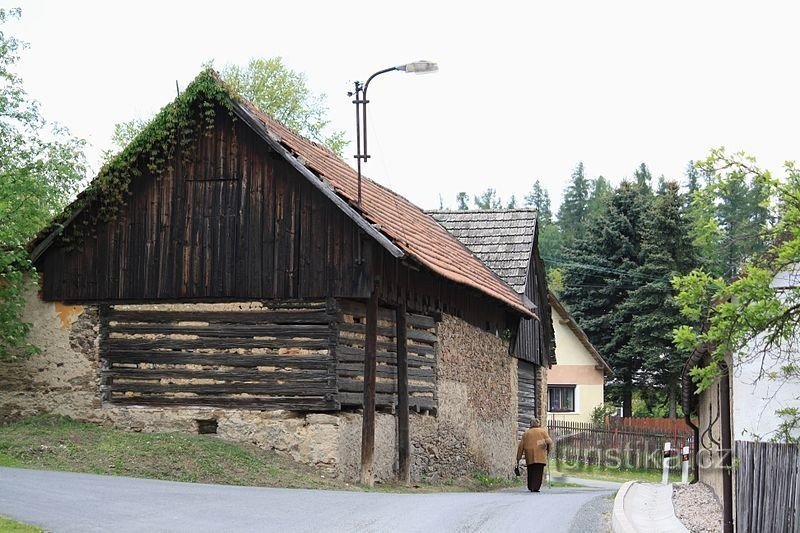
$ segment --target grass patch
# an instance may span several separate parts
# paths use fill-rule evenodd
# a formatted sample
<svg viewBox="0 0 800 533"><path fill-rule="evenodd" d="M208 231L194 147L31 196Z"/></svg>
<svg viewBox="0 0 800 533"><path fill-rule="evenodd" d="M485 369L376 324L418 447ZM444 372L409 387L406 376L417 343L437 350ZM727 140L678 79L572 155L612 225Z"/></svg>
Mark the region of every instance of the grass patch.
<svg viewBox="0 0 800 533"><path fill-rule="evenodd" d="M414 483L409 486L397 482L377 483L371 488L323 477L318 470L298 463L282 455L245 444L229 442L212 436L171 433L136 433L80 422L62 416L44 415L24 419L0 426L0 466L16 467L148 478L175 481L235 485L293 488L304 488L422 493L435 492L482 492L518 486L521 481L492 477L480 471L468 479L438 483Z"/></svg>
<svg viewBox="0 0 800 533"><path fill-rule="evenodd" d="M603 481L607 481L623 483L632 480L637 480L647 482L661 482L662 474L660 471L646 470L627 470L607 468L595 466L586 466L580 465L570 466L563 464L559 467L559 472L555 475L561 475ZM680 481L680 474L670 471L669 482Z"/></svg>
<svg viewBox="0 0 800 533"><path fill-rule="evenodd" d="M346 484L321 477L319 472L275 453L239 443L231 443L212 436L166 433L134 433L75 421L66 417L47 415L27 418L14 423L0 426L0 465L7 466L148 478L176 481L255 486L290 487L342 488Z"/></svg>
<svg viewBox="0 0 800 533"><path fill-rule="evenodd" d="M42 533L44 530L40 528L19 522L13 520L2 516L0 516L0 532L7 533Z"/></svg>

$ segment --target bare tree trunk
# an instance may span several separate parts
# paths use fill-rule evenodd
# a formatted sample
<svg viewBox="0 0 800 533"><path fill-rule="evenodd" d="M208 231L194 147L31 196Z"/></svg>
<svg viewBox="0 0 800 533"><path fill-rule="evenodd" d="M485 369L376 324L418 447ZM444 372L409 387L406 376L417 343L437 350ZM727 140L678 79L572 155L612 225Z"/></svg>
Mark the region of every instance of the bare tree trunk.
<svg viewBox="0 0 800 533"><path fill-rule="evenodd" d="M677 416L677 392L675 384L671 383L668 386L668 400L669 414L669 418L674 420Z"/></svg>

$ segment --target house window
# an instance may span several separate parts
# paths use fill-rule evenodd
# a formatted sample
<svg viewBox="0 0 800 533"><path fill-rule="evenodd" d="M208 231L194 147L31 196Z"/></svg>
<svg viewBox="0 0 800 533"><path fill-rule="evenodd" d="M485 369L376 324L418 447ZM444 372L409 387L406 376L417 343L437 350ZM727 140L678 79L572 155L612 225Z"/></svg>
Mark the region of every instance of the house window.
<svg viewBox="0 0 800 533"><path fill-rule="evenodd" d="M558 385L556 386L548 386L548 411L553 412L575 412L575 385Z"/></svg>

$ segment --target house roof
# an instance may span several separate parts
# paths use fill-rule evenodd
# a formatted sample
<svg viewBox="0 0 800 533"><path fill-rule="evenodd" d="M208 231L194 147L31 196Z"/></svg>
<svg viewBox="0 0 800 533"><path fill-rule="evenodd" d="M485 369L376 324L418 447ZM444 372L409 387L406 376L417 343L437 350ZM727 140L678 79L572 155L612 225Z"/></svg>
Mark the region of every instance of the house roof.
<svg viewBox="0 0 800 533"><path fill-rule="evenodd" d="M532 209L511 209L505 210L427 211L431 216L472 251L480 259L520 294L524 293L534 238L536 219L536 211Z"/></svg>
<svg viewBox="0 0 800 533"><path fill-rule="evenodd" d="M548 300L550 304L562 318L564 322L590 354L597 361L597 367L603 369L605 375L610 376L614 374L613 370L597 351L590 341L585 333L572 316L555 296L551 291L548 295Z"/></svg>
<svg viewBox="0 0 800 533"><path fill-rule="evenodd" d="M247 124L302 175L333 202L363 230L377 241L396 258L407 256L437 274L451 281L471 287L500 302L526 317L534 316L517 292L474 256L458 241L419 208L403 197L362 176L362 202L357 204L358 180L356 171L328 149L295 133L270 117L248 101L231 95L232 111ZM53 241L53 236L74 219L78 213L74 214L52 234L36 239L32 255L40 256ZM206 69L193 83L208 82L209 76L231 94L215 72Z"/></svg>

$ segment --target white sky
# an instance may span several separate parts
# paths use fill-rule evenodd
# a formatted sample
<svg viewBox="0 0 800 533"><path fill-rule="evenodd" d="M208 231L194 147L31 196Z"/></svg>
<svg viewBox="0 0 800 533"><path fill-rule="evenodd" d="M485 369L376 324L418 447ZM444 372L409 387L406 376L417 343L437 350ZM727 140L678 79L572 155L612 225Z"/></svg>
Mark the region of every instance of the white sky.
<svg viewBox="0 0 800 533"><path fill-rule="evenodd" d="M425 208L438 208L440 193L446 206L454 206L457 191L477 193L491 185L505 199L515 193L519 201L539 177L557 205L573 167L582 160L590 177L603 175L616 183L644 161L656 175L682 179L688 160L704 158L711 147L723 145L755 155L762 165L777 171L785 159L798 159L800 110L798 6L795 2L638 1L536 2L335 1L243 2L233 0L210 2L0 1L0 7L22 6L23 20L8 25L7 32L31 43L18 69L28 93L41 102L44 114L93 144L92 159L107 146L115 123L152 114L175 97L175 81L185 88L206 60L243 64L251 57L282 56L289 67L306 73L311 90L326 94L333 127L346 130L353 141L344 154L351 163L354 149L354 106L346 95L354 82L380 69L418 59L438 61L440 70L436 75L385 74L370 84L369 144L372 157L364 173Z"/></svg>

